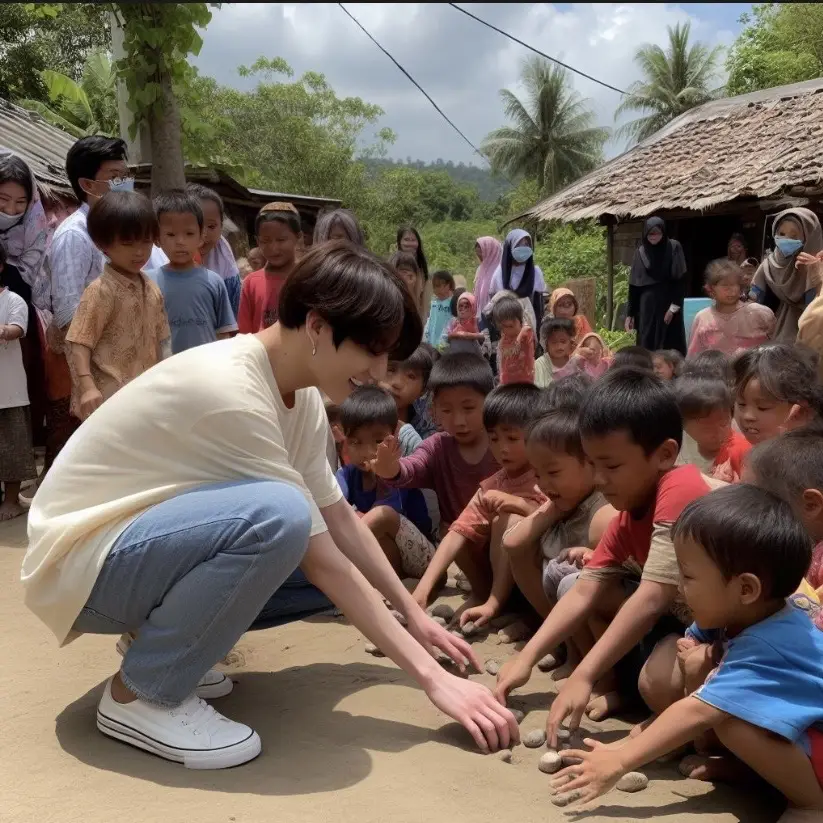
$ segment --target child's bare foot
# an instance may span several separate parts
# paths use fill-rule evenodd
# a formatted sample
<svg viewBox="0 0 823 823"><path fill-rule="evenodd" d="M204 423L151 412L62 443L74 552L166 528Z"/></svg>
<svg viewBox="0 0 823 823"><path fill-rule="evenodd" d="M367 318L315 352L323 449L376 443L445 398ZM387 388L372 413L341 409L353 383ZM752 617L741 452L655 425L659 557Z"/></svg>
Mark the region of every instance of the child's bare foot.
<svg viewBox="0 0 823 823"><path fill-rule="evenodd" d="M688 778L708 782L717 782L740 783L751 782L755 777L755 773L739 759L728 753L722 753L709 756L696 754L685 757L680 763L678 768L681 774Z"/></svg>
<svg viewBox="0 0 823 823"><path fill-rule="evenodd" d="M586 708L586 714L591 720L598 721L605 719L611 716L622 708L624 701L620 694L616 691L612 691L601 695L593 696Z"/></svg>
<svg viewBox="0 0 823 823"><path fill-rule="evenodd" d="M0 506L0 522L5 522L26 514L26 509L15 500L6 499Z"/></svg>
<svg viewBox="0 0 823 823"><path fill-rule="evenodd" d="M655 719L657 715L652 715L644 721L633 726L629 733L628 738L635 738L639 736Z"/></svg>
<svg viewBox="0 0 823 823"><path fill-rule="evenodd" d="M569 678L576 668L576 661L568 661L553 669L550 674L551 679L556 682L560 682Z"/></svg>

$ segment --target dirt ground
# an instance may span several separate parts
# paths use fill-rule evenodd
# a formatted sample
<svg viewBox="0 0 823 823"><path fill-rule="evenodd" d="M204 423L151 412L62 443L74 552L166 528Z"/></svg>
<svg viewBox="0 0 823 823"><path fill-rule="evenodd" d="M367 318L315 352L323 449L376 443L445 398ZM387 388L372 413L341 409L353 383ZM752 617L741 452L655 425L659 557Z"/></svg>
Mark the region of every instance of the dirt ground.
<svg viewBox="0 0 823 823"><path fill-rule="evenodd" d="M23 607L19 573L25 545L25 521L0 524L0 691L5 709L0 716L0 737L8 748L0 774L0 819L5 823L107 823L121 818L139 823L234 823L330 821L337 823L437 823L475 823L494 819L502 823L553 823L570 818L550 804L546 776L536 769L540 751L517 747L513 765L474 753L467 733L436 711L412 682L390 661L367 656L362 636L342 619L322 618L245 636L238 646L240 660L231 669L237 688L218 705L228 716L254 726L263 738L263 753L256 761L231 771L193 772L101 736L95 729L95 708L103 682L117 666L113 637L85 637L60 651L50 633ZM765 792L717 787L681 778L673 765L651 767L649 789L634 795L614 792L593 812L572 818L594 823L656 819L674 823L774 823L780 812ZM548 675L538 674L512 703L527 711L522 730L543 728L553 687ZM597 726L598 736L609 741L629 729L626 722L611 721ZM479 648L481 657L503 659L512 649L485 641ZM485 674L474 677L491 685L492 678Z"/></svg>

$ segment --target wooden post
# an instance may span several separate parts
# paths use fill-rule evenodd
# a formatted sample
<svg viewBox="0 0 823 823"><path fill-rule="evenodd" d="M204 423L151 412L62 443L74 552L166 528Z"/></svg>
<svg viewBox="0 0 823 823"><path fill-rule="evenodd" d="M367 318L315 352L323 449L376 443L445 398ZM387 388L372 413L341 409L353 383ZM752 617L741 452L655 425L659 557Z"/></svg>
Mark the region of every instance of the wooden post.
<svg viewBox="0 0 823 823"><path fill-rule="evenodd" d="M611 221L607 225L607 298L606 302L607 310L607 330L613 330L614 310L614 227Z"/></svg>

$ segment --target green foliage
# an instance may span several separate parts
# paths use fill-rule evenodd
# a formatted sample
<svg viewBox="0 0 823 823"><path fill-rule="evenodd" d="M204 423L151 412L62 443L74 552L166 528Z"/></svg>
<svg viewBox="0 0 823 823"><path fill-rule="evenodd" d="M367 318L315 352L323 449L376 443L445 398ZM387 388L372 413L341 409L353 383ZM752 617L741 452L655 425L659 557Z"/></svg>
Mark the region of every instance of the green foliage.
<svg viewBox="0 0 823 823"><path fill-rule="evenodd" d="M602 328L597 328L598 333L613 352L617 351L624 347L636 345L636 332L627 332L624 330L609 330Z"/></svg>
<svg viewBox="0 0 823 823"><path fill-rule="evenodd" d="M0 96L14 100L26 99L48 104L49 96L41 75L41 71L48 70L63 74L77 82L81 80L86 58L90 51L110 48L110 33L106 18L106 5L89 3L49 4L1 3L0 8Z"/></svg>
<svg viewBox="0 0 823 823"><path fill-rule="evenodd" d="M540 192L553 193L593 169L602 161L604 144L608 137L608 130L594 126L595 116L588 102L573 91L566 71L542 58L532 57L524 62L520 79L526 90L526 99L522 101L506 88L500 91L506 117L514 124L492 131L483 142L482 151L490 159L493 170L517 179L534 179Z"/></svg>
<svg viewBox="0 0 823 823"><path fill-rule="evenodd" d="M729 95L736 95L815 78L823 75L823 6L816 3L754 4L751 14L743 14L739 20L745 26L730 50L726 64L728 74L727 91Z"/></svg>
<svg viewBox="0 0 823 823"><path fill-rule="evenodd" d="M616 111L616 117L625 112L640 111L644 115L618 129L618 135L629 138L633 142L640 142L659 130L681 114L718 96L713 88L722 47L710 48L699 42L689 45L690 23L668 28L669 45L666 51L654 44L644 44L636 52L635 61L646 79L632 84Z"/></svg>

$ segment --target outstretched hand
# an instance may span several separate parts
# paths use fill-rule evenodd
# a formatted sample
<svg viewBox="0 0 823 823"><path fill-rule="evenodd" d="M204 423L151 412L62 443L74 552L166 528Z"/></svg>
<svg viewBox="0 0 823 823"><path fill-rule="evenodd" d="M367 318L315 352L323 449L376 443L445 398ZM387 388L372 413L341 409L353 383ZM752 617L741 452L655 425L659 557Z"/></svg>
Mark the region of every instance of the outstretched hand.
<svg viewBox="0 0 823 823"><path fill-rule="evenodd" d="M480 605L468 608L460 616L460 624L461 628L469 622L473 622L476 628L481 628L497 615L497 608L492 604L487 602Z"/></svg>
<svg viewBox="0 0 823 823"><path fill-rule="evenodd" d="M585 739L584 744L590 747L591 751L577 750L564 751L564 756L580 759L581 764L569 766L558 772L551 782L552 789L555 794L565 794L572 791L581 790L581 797L569 804L569 808L586 804L612 789L626 771L622 763L619 749L612 748L592 739Z"/></svg>
<svg viewBox="0 0 823 823"><path fill-rule="evenodd" d="M517 656L508 660L501 668L497 677L497 683L494 690L495 697L500 704L505 706L507 698L510 692L515 689L526 684L530 678L531 674L531 667L524 664L521 657Z"/></svg>
<svg viewBox="0 0 823 823"><path fill-rule="evenodd" d="M371 465L372 469L379 477L390 480L396 477L400 471L400 462L401 452L398 438L393 435L389 435L378 445L377 454Z"/></svg>
<svg viewBox="0 0 823 823"><path fill-rule="evenodd" d="M434 621L425 612L421 610L412 615L407 615L408 629L412 635L430 654L435 655L434 649L438 649L449 657L458 667L461 672L465 672L467 662L478 672L482 671L482 665L477 655L469 643L463 639L457 637Z"/></svg>
<svg viewBox="0 0 823 823"><path fill-rule="evenodd" d="M590 683L573 674L561 688L551 707L546 727L548 742L553 748L558 745L557 734L558 729L569 718L566 724L569 729L573 731L578 728L583 717L587 706L591 699L592 687Z"/></svg>

